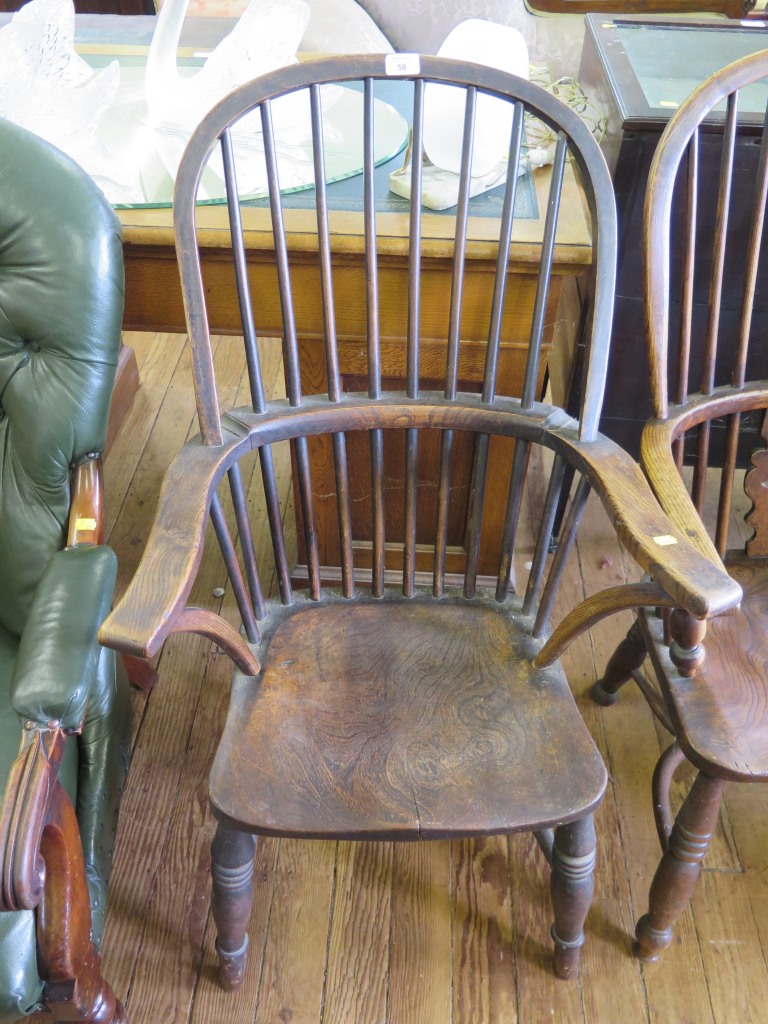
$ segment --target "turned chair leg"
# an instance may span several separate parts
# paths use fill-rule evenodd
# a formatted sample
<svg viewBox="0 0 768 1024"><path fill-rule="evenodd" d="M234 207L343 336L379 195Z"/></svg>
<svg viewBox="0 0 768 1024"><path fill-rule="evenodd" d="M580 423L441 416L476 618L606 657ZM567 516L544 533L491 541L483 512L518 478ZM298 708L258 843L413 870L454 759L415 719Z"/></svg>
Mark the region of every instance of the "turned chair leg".
<svg viewBox="0 0 768 1024"><path fill-rule="evenodd" d="M660 952L671 943L673 925L688 903L699 875L703 859L710 845L716 825L724 784L723 780L708 776L700 772L678 814L669 837L667 848L656 871L649 894L649 912L640 919L637 925L634 952L639 959L645 962L657 961Z"/></svg>
<svg viewBox="0 0 768 1024"><path fill-rule="evenodd" d="M638 621L635 621L625 637L621 642L607 664L603 677L592 686L590 694L594 702L603 706L609 706L615 703L620 689L642 665L648 652Z"/></svg>
<svg viewBox="0 0 768 1024"><path fill-rule="evenodd" d="M224 990L233 991L243 984L248 938L247 932L253 901L253 865L256 841L253 835L239 831L219 822L212 846L212 911L217 930L216 950L219 957L219 979Z"/></svg>
<svg viewBox="0 0 768 1024"><path fill-rule="evenodd" d="M592 815L556 829L552 854L552 871L550 885L554 916L554 922L551 933L555 946L555 973L559 978L567 980L578 977L580 951L584 941L583 925L592 901L594 886L593 874L596 855L596 841Z"/></svg>

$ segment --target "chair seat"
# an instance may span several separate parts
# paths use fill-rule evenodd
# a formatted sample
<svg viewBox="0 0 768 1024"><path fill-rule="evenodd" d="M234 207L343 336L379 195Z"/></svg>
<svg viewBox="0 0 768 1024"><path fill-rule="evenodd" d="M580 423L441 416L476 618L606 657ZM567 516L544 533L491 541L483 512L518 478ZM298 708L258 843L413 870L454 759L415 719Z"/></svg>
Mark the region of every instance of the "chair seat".
<svg viewBox="0 0 768 1024"><path fill-rule="evenodd" d="M537 671L530 663L538 648L521 621L496 605L452 601L371 599L295 606L277 611L280 619L256 652L263 668L257 678L236 674L229 714L210 780L211 801L217 817L258 834L403 840L498 833L549 826L579 818L598 804L606 783L605 767L576 707L560 665Z"/></svg>
<svg viewBox="0 0 768 1024"><path fill-rule="evenodd" d="M663 629L660 621L648 614L643 615L644 626L653 643L651 651L653 661L666 695L680 745L689 760L702 770L714 769L719 776L742 781L763 781L768 779L768 590L768 559L751 559L739 553L728 557L726 563L729 573L744 589L742 605L738 613L708 621L705 642L705 659L695 679L683 679L676 670L663 643Z"/></svg>

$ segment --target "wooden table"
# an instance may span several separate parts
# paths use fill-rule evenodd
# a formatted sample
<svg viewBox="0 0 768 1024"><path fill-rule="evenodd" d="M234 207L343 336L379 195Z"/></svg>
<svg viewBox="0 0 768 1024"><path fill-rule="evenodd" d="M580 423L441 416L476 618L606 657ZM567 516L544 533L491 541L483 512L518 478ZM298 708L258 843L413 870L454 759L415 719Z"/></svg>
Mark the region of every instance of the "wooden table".
<svg viewBox="0 0 768 1024"><path fill-rule="evenodd" d="M186 330L172 234L172 212L167 209L119 210L124 231L127 286L125 324L127 329L178 331ZM365 387L365 322L362 214L331 211L340 365L345 389ZM322 392L326 387L316 228L312 211L287 209L286 217L305 392ZM455 222L453 215L425 213L423 221L422 362L423 387L440 387L444 372ZM515 222L499 368L499 393L519 395L522 384L543 222L541 217ZM407 278L408 218L400 213L380 213L377 218L380 271L380 322L384 387L404 387ZM459 377L460 388L479 391L484 363L498 225L495 218L470 217ZM581 193L569 168L564 194L539 378L543 386L547 358L560 333L574 333L576 320L558 314L565 281L584 270L591 257L590 236ZM225 209L217 205L199 209L199 234L211 329L218 333L241 333ZM278 336L282 330L268 210L245 208L243 214L257 331L264 336ZM513 442L496 437L492 445L479 573L494 574L493 539L499 536L505 508ZM431 570L431 536L436 518L436 490L439 438L427 431L420 446L417 571ZM468 437L456 447L447 573L462 573L465 560L464 537L473 449ZM370 496L368 452L349 437L350 479L359 483L354 498L355 567L370 567ZM387 568L396 571L402 564L403 453L385 445ZM321 565L339 566L335 504L318 499ZM313 450L313 485L316 495L332 493L330 446L318 441ZM534 175L539 211L545 210L549 171ZM556 359L553 368L561 394L565 384ZM335 579L335 568L324 570L325 580Z"/></svg>

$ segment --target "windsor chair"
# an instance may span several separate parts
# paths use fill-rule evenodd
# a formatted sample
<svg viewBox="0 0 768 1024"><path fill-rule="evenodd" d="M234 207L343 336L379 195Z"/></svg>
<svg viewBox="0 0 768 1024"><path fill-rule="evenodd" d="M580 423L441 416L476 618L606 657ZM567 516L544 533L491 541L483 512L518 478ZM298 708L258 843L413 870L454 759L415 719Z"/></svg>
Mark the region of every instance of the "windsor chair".
<svg viewBox="0 0 768 1024"><path fill-rule="evenodd" d="M204 119L189 143L176 180L175 223L194 368L201 434L177 455L164 481L153 527L138 572L100 634L105 644L150 657L173 632L192 631L214 639L237 664L228 717L210 776L210 800L218 825L212 850L213 898L222 984L235 989L243 979L255 835L412 841L532 830L551 865L556 973L574 977L592 890L595 838L592 816L606 785L605 767L582 721L557 658L569 641L612 610L674 601L699 617L739 602L740 589L665 518L634 462L596 432L608 349L614 278L615 214L609 175L596 143L579 117L540 88L492 69L427 57L411 68L413 152L421 153L426 90L447 83L464 93L463 148L453 253L453 286L442 383L424 386L420 361L421 160L412 160L407 294L401 295L407 367L405 392L386 391L381 376L381 339L374 169L377 82L388 77L383 56L325 59L276 71L235 91ZM362 389L344 391L338 365L334 295L336 277L324 166L324 87L362 80L360 127L364 204L361 258L367 269L367 290L358 299L367 317L367 374ZM580 420L536 399L548 288L557 247L560 197L568 153L581 177L592 228L593 320ZM500 340L509 329L505 273L515 239L515 198L527 111L554 127L556 141L522 396L499 395L496 388ZM495 276L489 275L485 372L480 393L458 392L464 267L473 254L466 242L476 108L487 96L502 104L495 126L511 139L500 194ZM250 391L249 405L227 411L218 404L194 202L204 167L219 153L227 190ZM287 399L266 403L252 316L264 294L253 294L238 197L238 151L247 145L240 119L255 111L267 175L283 332ZM549 625L561 576L591 489L600 494L623 540L655 581L599 593L568 613L554 632ZM292 237L280 189L279 98L303 89L311 122L317 232L313 240ZM304 394L293 309L291 246L315 246L321 268L315 290L325 316L326 394ZM498 575L494 590L476 586L489 445L496 436L515 439L505 524L496 539ZM473 460L467 567L459 586L449 586L445 566L452 460L459 436L471 437ZM340 589L322 586L311 470L312 449L329 438L341 564ZM361 439L370 450L372 564L363 583L354 569L347 448ZM527 582L516 582L522 564L516 542L530 450L538 444L554 454L543 510ZM242 629L210 609L189 603L209 516L224 558ZM290 557L275 480L276 451L290 444L308 568L308 589L292 586ZM385 435L402 437L404 555L397 581L386 567ZM417 490L426 485L438 489L434 567L428 587L417 584ZM556 553L548 566L549 541L563 474L569 462L579 476ZM246 493L267 511L272 551L256 556ZM441 450L439 480L420 481L417 472L419 447L436 437ZM239 551L225 512L225 497L237 528ZM264 596L274 572L278 597Z"/></svg>
<svg viewBox="0 0 768 1024"><path fill-rule="evenodd" d="M768 50L737 61L710 78L680 107L664 132L652 166L645 206L645 280L648 345L655 416L645 427L641 447L642 464L655 493L672 520L715 565L721 561L745 592L740 614L696 622L682 608L661 619L642 611L592 691L597 703L612 704L624 683L634 676L659 720L675 739L658 761L653 781L654 808L663 855L650 890L649 911L638 923L635 950L640 959L653 961L671 941L673 925L688 902L715 829L725 781L759 782L768 780L768 694L765 599L768 592L768 507L766 503L766 451L755 450L743 486L753 505L745 520L755 533L746 543L729 531L738 467L748 418L762 420L762 437L766 437L764 411L768 406L768 383L755 377L765 372L764 339L752 316L765 308L767 290L758 273L765 253L764 220L768 179L768 134L763 123L754 141L761 146L757 176L734 161L740 92L768 76ZM669 794L673 774L686 758L698 774L673 822ZM716 203L700 187L704 146L720 152ZM737 217L729 201L736 189L748 190L753 199ZM723 283L743 299L739 308L726 308ZM639 671L649 653L658 689ZM707 495L719 475L719 492L714 508ZM718 131L716 108L724 103L727 111ZM765 109L764 86L751 96Z"/></svg>

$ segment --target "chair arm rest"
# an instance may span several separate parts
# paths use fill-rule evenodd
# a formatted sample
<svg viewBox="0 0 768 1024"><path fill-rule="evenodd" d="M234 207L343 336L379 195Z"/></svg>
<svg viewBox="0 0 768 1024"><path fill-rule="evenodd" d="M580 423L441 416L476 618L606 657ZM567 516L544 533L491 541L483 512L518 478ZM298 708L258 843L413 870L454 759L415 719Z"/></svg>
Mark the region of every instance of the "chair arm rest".
<svg viewBox="0 0 768 1024"><path fill-rule="evenodd" d="M116 557L109 547L86 547L65 548L52 557L37 588L21 638L11 681L11 701L15 711L26 721L74 732L81 727L99 656L97 630L111 607L116 576Z"/></svg>
<svg viewBox="0 0 768 1024"><path fill-rule="evenodd" d="M652 489L664 511L680 530L690 537L697 548L710 558L720 563L720 558L694 505L683 481L672 453L672 443L681 431L680 425L674 418L664 420L650 420L644 427L641 438L640 462Z"/></svg>
<svg viewBox="0 0 768 1024"><path fill-rule="evenodd" d="M204 447L197 441L190 442L177 454L165 475L158 501L158 506L142 559L124 594L99 631L100 642L121 652L148 659L158 653L165 639L174 629L174 624L183 611L201 560L211 498L222 475L236 459L243 444L251 445L247 437L229 445Z"/></svg>
<svg viewBox="0 0 768 1024"><path fill-rule="evenodd" d="M42 895L45 872L40 850L42 834L49 817L53 800L67 798L56 780L67 737L62 729L25 728L22 733L20 748L9 774L0 810L0 912L36 908Z"/></svg>
<svg viewBox="0 0 768 1024"><path fill-rule="evenodd" d="M600 497L618 537L638 564L664 589L677 604L698 619L710 618L738 608L742 595L741 588L728 574L700 521L682 523L668 516L654 495L641 469L623 449L605 437L599 436L593 441L576 443L572 449L576 462L583 470Z"/></svg>

